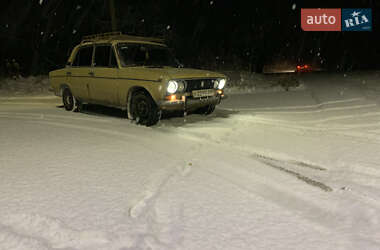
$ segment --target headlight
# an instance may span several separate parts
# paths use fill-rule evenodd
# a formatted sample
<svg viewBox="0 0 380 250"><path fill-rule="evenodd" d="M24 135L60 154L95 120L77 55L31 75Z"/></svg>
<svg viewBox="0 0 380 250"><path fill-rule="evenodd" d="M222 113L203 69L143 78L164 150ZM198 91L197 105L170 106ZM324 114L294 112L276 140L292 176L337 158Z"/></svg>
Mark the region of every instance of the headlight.
<svg viewBox="0 0 380 250"><path fill-rule="evenodd" d="M171 94L174 94L178 89L178 83L175 81L172 80L168 82L167 92Z"/></svg>
<svg viewBox="0 0 380 250"><path fill-rule="evenodd" d="M176 91L180 92L184 92L186 87L185 83L186 85L185 81L177 81L178 85L178 90Z"/></svg>
<svg viewBox="0 0 380 250"><path fill-rule="evenodd" d="M219 84L219 82L216 78L216 80L214 80L214 89L217 89Z"/></svg>
<svg viewBox="0 0 380 250"><path fill-rule="evenodd" d="M185 84L187 84L182 80L170 80L168 83L167 91L169 94L173 94L177 92L183 92L185 90L186 86Z"/></svg>
<svg viewBox="0 0 380 250"><path fill-rule="evenodd" d="M218 89L223 89L224 88L226 83L226 79L221 79L219 80Z"/></svg>

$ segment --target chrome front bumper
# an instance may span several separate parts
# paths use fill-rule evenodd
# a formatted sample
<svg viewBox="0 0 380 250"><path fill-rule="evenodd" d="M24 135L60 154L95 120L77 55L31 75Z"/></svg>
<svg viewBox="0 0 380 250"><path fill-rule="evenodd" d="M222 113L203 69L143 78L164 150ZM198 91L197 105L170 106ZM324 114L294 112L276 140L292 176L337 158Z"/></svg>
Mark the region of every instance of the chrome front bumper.
<svg viewBox="0 0 380 250"><path fill-rule="evenodd" d="M194 110L203 106L210 105L210 104L215 105L220 104L221 100L225 98L225 95L223 98L220 94L216 96L207 97L199 98L195 98L187 96L183 96L180 100L170 101L168 100L162 101L158 104L161 110L184 110L189 111Z"/></svg>

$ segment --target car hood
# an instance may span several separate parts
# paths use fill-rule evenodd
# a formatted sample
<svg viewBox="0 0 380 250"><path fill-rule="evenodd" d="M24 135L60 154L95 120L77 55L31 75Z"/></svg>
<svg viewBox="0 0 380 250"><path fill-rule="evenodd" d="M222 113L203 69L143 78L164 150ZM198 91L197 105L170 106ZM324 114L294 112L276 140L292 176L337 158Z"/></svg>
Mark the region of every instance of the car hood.
<svg viewBox="0 0 380 250"><path fill-rule="evenodd" d="M192 79L211 78L225 78L225 75L215 72L203 70L187 68L166 68L168 78L173 79Z"/></svg>
<svg viewBox="0 0 380 250"><path fill-rule="evenodd" d="M222 74L216 72L187 68L158 67L143 67L133 67L123 68L119 73L119 77L130 78L132 75L134 79L138 79L152 81L166 81L174 79L193 79L216 78L225 78L226 76Z"/></svg>

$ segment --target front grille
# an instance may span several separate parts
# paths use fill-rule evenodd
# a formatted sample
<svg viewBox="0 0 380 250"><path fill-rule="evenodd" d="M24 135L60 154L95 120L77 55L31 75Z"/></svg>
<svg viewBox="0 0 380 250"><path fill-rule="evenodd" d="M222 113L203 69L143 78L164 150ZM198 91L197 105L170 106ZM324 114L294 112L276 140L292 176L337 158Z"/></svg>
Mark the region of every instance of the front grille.
<svg viewBox="0 0 380 250"><path fill-rule="evenodd" d="M194 79L190 80L186 80L186 92L190 92L194 90L211 89L215 88L214 87L214 80L216 79Z"/></svg>

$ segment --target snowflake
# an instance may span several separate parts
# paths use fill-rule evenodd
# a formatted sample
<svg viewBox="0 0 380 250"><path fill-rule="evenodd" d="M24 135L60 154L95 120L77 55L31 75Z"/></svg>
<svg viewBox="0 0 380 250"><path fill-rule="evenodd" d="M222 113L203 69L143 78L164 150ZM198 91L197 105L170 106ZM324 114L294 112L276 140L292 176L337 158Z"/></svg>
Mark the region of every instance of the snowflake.
<svg viewBox="0 0 380 250"><path fill-rule="evenodd" d="M74 29L72 33L72 34L76 34L77 32L78 31Z"/></svg>
<svg viewBox="0 0 380 250"><path fill-rule="evenodd" d="M295 2L292 6L292 10L295 10L296 9L296 5Z"/></svg>
<svg viewBox="0 0 380 250"><path fill-rule="evenodd" d="M165 28L168 30L172 27L169 25Z"/></svg>

